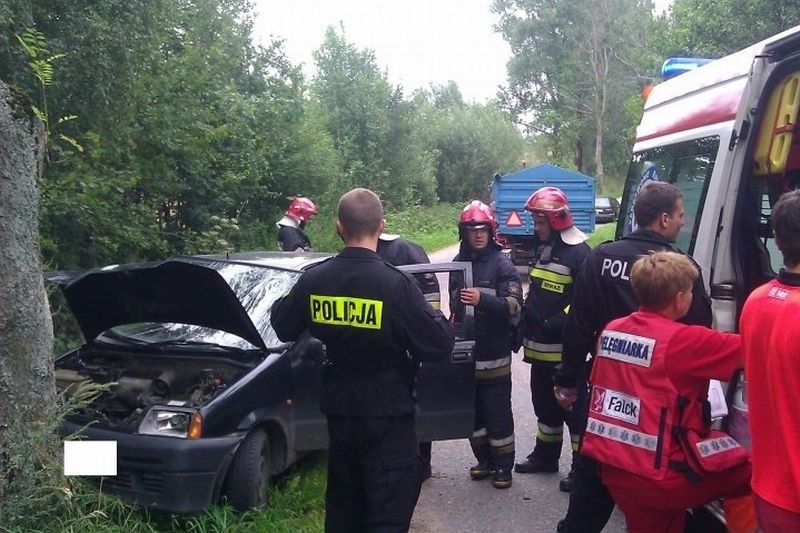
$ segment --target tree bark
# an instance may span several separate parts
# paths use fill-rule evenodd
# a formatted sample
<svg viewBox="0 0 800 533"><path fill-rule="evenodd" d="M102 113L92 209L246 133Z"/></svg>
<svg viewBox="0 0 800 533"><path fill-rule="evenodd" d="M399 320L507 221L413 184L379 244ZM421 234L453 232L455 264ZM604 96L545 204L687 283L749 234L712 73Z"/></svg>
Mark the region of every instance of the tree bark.
<svg viewBox="0 0 800 533"><path fill-rule="evenodd" d="M53 338L52 322L43 281L39 245L38 205L39 199L37 184L42 172L45 138L43 124L31 115L27 108L14 98L6 84L0 81L0 500L5 487L3 451L16 435L3 430L13 421L21 419L32 423L51 414L55 393L52 352Z"/></svg>

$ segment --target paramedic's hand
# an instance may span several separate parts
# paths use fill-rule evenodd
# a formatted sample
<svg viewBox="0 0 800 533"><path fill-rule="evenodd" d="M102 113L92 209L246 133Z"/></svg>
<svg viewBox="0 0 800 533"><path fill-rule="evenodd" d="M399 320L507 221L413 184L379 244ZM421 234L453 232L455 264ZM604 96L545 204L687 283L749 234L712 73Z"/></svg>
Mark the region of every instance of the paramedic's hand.
<svg viewBox="0 0 800 533"><path fill-rule="evenodd" d="M577 399L577 389L573 388L567 388L556 386L553 389L556 401L563 409L570 410Z"/></svg>
<svg viewBox="0 0 800 533"><path fill-rule="evenodd" d="M460 301L466 305L477 306L480 299L480 292L477 288L473 288L460 289Z"/></svg>

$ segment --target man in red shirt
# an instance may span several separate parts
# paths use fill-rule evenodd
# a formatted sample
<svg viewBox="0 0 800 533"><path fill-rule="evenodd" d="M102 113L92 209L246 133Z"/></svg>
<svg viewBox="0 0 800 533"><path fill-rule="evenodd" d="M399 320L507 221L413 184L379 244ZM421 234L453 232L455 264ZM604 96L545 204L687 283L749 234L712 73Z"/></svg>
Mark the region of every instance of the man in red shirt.
<svg viewBox="0 0 800 533"><path fill-rule="evenodd" d="M754 290L745 302L740 321L740 329L745 357L749 419L751 429L753 474L752 481L756 512L760 526L765 533L800 531L800 429L795 398L800 387L800 342L797 335L800 330L800 190L795 190L783 195L773 208L771 218L776 243L782 254L785 266L778 278Z"/></svg>
<svg viewBox="0 0 800 533"><path fill-rule="evenodd" d="M749 493L750 469L746 451L725 433L711 431L707 393L710 379L728 380L741 362L741 343L738 335L676 322L688 312L692 299L692 286L700 273L689 258L676 252L662 251L641 258L632 267L630 277L631 287L640 307L638 311L610 322L599 336L591 378L588 421L580 452L600 462L602 480L625 515L629 533L681 533L684 529L685 511L721 497L738 497Z"/></svg>

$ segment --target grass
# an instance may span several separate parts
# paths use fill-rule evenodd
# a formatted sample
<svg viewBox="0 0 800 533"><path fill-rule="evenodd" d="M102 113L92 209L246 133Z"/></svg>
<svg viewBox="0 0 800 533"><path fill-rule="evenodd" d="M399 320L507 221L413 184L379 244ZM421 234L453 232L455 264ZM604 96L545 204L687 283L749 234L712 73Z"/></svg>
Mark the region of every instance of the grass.
<svg viewBox="0 0 800 533"><path fill-rule="evenodd" d="M616 225L615 223L608 223L610 224L597 225L594 232L588 236L590 238L585 242L592 248L606 241L613 240L615 235Z"/></svg>

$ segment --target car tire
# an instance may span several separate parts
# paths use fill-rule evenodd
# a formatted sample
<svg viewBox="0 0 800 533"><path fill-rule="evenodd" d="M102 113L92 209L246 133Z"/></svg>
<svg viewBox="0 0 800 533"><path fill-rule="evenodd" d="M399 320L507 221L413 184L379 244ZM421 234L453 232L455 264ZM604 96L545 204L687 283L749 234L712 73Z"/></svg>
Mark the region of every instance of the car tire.
<svg viewBox="0 0 800 533"><path fill-rule="evenodd" d="M230 505L238 511L245 511L252 508L266 506L270 483L270 448L268 435L264 429L259 428L250 432L239 447L228 471L224 488L224 495Z"/></svg>

